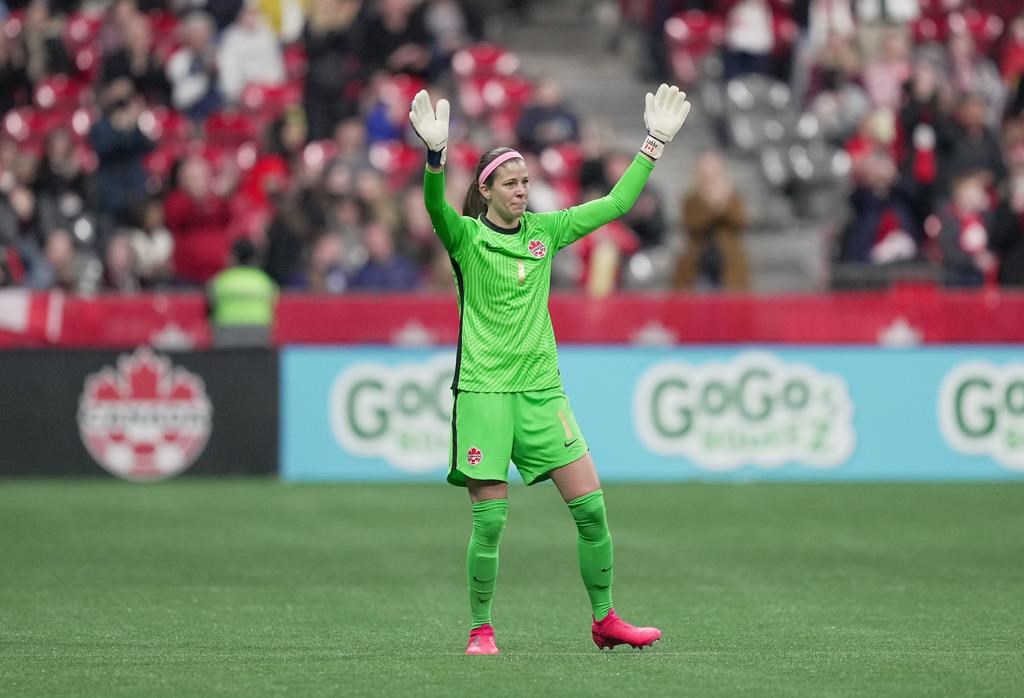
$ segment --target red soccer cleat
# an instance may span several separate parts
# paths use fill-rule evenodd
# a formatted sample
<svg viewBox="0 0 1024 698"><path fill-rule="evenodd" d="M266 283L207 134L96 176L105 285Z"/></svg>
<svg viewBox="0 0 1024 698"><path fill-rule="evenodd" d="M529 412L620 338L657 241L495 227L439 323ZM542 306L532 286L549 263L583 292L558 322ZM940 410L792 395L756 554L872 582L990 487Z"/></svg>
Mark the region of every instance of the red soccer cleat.
<svg viewBox="0 0 1024 698"><path fill-rule="evenodd" d="M601 649L610 649L621 644L627 644L635 648L642 648L651 645L661 637L661 630L651 627L636 627L620 619L612 608L608 613L606 617L600 621L595 620L592 626L592 637L596 645Z"/></svg>
<svg viewBox="0 0 1024 698"><path fill-rule="evenodd" d="M466 655L496 655L500 653L495 643L493 626L485 623L482 627L476 628L470 630L469 640L466 651Z"/></svg>

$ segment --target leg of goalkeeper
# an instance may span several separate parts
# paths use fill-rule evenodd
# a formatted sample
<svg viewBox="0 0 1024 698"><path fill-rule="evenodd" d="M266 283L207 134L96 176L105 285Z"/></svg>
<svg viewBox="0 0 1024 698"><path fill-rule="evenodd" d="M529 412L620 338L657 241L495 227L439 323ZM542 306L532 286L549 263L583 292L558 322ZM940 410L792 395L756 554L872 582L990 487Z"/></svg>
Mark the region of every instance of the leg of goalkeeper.
<svg viewBox="0 0 1024 698"><path fill-rule="evenodd" d="M466 654L497 654L491 617L491 608L498 570L500 541L507 517L508 484L504 482L492 480L478 480L467 478L466 482L472 504L473 527L467 553L467 572L472 620L472 628Z"/></svg>
<svg viewBox="0 0 1024 698"><path fill-rule="evenodd" d="M660 631L655 628L636 627L620 619L612 607L613 548L608 525L604 499L592 457L588 453L566 466L551 471L551 478L568 506L576 524L578 532L577 542L580 572L592 606L593 615L592 636L599 648L610 648L620 644L629 644L635 647L648 646L661 637Z"/></svg>

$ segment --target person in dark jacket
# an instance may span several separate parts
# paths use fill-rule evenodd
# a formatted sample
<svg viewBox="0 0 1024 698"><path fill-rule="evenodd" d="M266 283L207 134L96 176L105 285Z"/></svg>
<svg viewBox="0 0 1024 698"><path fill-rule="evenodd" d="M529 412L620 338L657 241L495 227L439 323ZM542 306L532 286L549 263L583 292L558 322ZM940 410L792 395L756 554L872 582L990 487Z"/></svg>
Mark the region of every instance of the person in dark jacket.
<svg viewBox="0 0 1024 698"><path fill-rule="evenodd" d="M135 92L131 81L125 77L114 81L104 89L101 99L103 114L90 131L89 140L98 158L96 177L97 210L106 225L120 224L129 220L132 213L146 197L146 173L143 166L143 157L154 148L155 144L140 126L139 121L144 105Z"/></svg>

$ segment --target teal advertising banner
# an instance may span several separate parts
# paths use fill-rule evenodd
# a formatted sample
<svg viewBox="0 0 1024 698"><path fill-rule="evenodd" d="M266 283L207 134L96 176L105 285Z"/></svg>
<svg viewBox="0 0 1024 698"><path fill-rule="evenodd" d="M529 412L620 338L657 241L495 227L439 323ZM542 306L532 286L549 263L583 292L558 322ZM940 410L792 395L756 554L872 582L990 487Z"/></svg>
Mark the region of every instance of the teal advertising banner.
<svg viewBox="0 0 1024 698"><path fill-rule="evenodd" d="M603 479L610 481L727 480L1004 480L1024 478L1024 352L1020 347L988 346L887 349L868 347L729 347L645 348L573 346L560 349L560 365L565 389ZM453 349L416 350L366 346L350 348L288 347L281 352L281 468L284 479L298 481L443 481L448 466Z"/></svg>

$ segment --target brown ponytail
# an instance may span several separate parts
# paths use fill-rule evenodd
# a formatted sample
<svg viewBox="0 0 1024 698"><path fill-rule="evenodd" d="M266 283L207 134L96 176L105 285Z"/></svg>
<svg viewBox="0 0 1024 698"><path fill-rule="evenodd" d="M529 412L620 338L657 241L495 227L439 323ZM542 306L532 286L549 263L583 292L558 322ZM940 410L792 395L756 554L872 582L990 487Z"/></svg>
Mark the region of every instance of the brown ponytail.
<svg viewBox="0 0 1024 698"><path fill-rule="evenodd" d="M463 215L476 218L485 213L487 209L487 203L479 190L479 178L484 169L494 160L505 153L512 152L513 148L503 146L495 148L485 153L480 159L475 169L473 179L470 184L463 203ZM493 171L484 183L490 187L494 180L495 174Z"/></svg>

